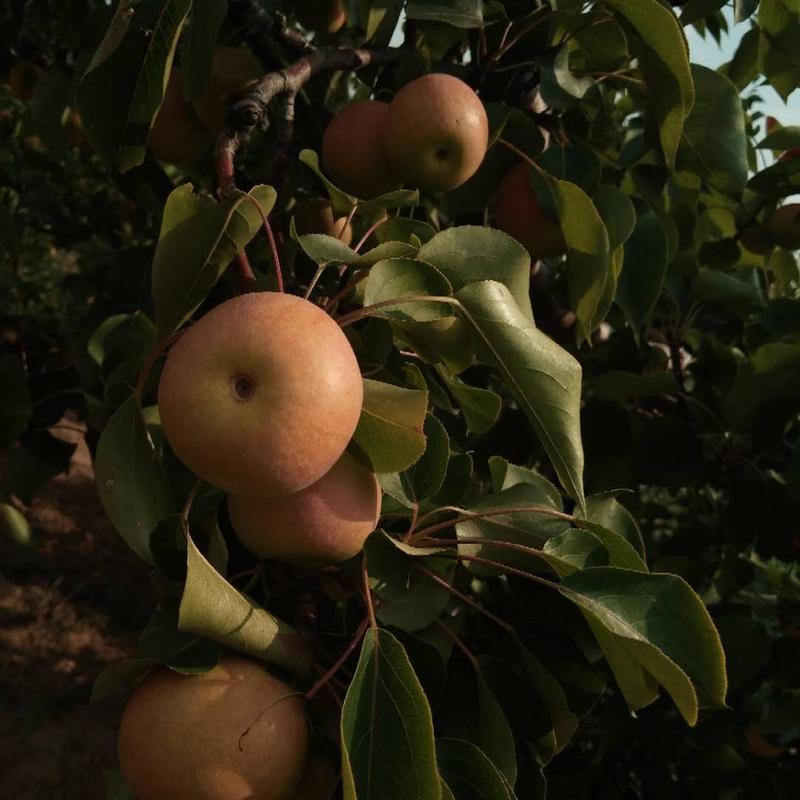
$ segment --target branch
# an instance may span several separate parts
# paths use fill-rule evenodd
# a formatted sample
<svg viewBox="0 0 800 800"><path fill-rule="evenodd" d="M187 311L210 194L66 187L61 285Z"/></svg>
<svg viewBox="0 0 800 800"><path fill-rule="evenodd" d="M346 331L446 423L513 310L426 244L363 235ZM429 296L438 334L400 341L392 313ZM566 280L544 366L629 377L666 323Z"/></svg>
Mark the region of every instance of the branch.
<svg viewBox="0 0 800 800"><path fill-rule="evenodd" d="M264 75L250 95L228 107L225 129L218 139L215 150L219 188L223 197L234 186L233 165L235 155L240 145L256 128L266 130L269 124L268 115L273 102L282 97L291 99L282 101L280 118L286 126L293 120L293 99L312 77L322 72L337 70L357 70L366 67L393 63L398 59L400 51L392 48L365 49L331 48L309 49L306 54L286 68ZM278 135L279 142L287 140L287 131L280 131Z"/></svg>

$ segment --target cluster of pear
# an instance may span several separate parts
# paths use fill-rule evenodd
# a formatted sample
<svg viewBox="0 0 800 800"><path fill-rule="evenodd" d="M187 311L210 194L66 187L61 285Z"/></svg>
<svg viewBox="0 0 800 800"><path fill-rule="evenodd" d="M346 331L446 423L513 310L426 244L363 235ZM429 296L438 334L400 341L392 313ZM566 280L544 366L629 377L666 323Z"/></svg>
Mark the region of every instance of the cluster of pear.
<svg viewBox="0 0 800 800"><path fill-rule="evenodd" d="M355 354L340 327L322 309L306 300L284 293L264 292L243 295L220 304L182 334L170 351L159 382L158 403L164 435L177 456L203 479L227 491L231 527L244 546L257 555L303 565L329 564L347 559L358 553L378 522L381 494L376 475L345 451L360 417L364 388ZM119 763L125 779L140 800L243 800L325 800L338 779L327 763L308 759L308 734L304 702L296 692L257 663L227 656L212 671L200 676L184 676L163 668L151 673L131 695L124 712L118 736Z"/></svg>
<svg viewBox="0 0 800 800"><path fill-rule="evenodd" d="M151 127L148 143L151 152L160 160L175 163L193 161L203 156L223 128L225 115L228 105L246 95L263 73L260 63L250 51L234 47L216 47L213 52L210 77L202 93L191 102L186 98L183 73L180 67L174 67L170 74L162 103Z"/></svg>
<svg viewBox="0 0 800 800"><path fill-rule="evenodd" d="M785 204L777 208L768 216L763 225L756 223L750 224L740 232L739 240L742 246L751 252L762 255L769 253L775 245L790 250L800 250L800 203L795 202ZM800 147L794 147L784 151L778 159L778 163L790 161L800 158Z"/></svg>

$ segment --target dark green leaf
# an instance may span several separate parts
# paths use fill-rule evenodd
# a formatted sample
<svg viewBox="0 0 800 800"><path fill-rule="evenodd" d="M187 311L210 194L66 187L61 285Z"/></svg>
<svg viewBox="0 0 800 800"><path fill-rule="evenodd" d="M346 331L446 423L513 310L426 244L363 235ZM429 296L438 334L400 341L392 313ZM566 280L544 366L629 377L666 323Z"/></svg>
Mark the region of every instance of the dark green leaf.
<svg viewBox="0 0 800 800"><path fill-rule="evenodd" d="M374 800L378 798L413 798L417 800L440 800L441 790L437 771L432 718L427 699L402 646L391 634L384 630L369 629L365 635L357 668L344 702L341 724L343 800Z"/></svg>
<svg viewBox="0 0 800 800"><path fill-rule="evenodd" d="M419 249L418 258L435 266L450 282L455 292L473 283L484 281L496 281L505 285L521 310L528 318L532 319L529 291L530 258L526 250L510 236L492 228L472 226L461 226L441 231Z"/></svg>
<svg viewBox="0 0 800 800"><path fill-rule="evenodd" d="M638 202L636 206L636 225L632 234L625 245L625 255L624 266L619 278L615 301L622 309L632 327L637 331L651 312L660 295L666 273L669 245L665 231L659 219L648 206Z"/></svg>
<svg viewBox="0 0 800 800"><path fill-rule="evenodd" d="M425 450L425 438L423 429L428 400L427 392L402 388L391 384L364 379L364 398L361 416L354 435L355 442L368 456L375 471L380 473L397 472L407 468L417 461Z"/></svg>
<svg viewBox="0 0 800 800"><path fill-rule="evenodd" d="M744 113L738 90L729 79L717 72L695 63L692 67L692 75L696 89L696 99L691 111L685 122L677 157L676 168L678 172L687 171L701 177L709 187L734 198L740 198L748 178L747 142Z"/></svg>
<svg viewBox="0 0 800 800"><path fill-rule="evenodd" d="M172 513L175 508L166 476L153 448L151 440L146 428L138 398L134 394L117 409L109 420L99 440L95 462L96 481L101 502L113 525L133 550L146 561L152 561L149 545L150 535L160 520Z"/></svg>
<svg viewBox="0 0 800 800"><path fill-rule="evenodd" d="M234 588L221 576L197 548L190 538L187 543L187 575L180 606L178 625L180 631L208 638L257 658L273 663L301 675L306 675L310 667L310 652L298 633L285 623L270 614Z"/></svg>
<svg viewBox="0 0 800 800"><path fill-rule="evenodd" d="M447 784L455 800L516 800L513 794L497 768L485 754L475 745L466 741L457 739L438 739L436 743L437 758L442 778Z"/></svg>
<svg viewBox="0 0 800 800"><path fill-rule="evenodd" d="M209 197L194 194L192 184L185 184L171 192L165 207L160 235L153 263L153 294L159 335L163 337L180 327L200 305L235 255L245 247L261 228L262 220L255 203L259 205L266 216L275 204L276 193L272 187L259 185L252 188L249 193L237 192L231 201L222 206Z"/></svg>
<svg viewBox="0 0 800 800"><path fill-rule="evenodd" d="M638 58L648 86L648 102L659 123L661 144L668 168L673 168L683 129L684 122L690 111L694 101L694 89L689 65L688 48L684 34L674 14L657 0L604 0L605 4L619 12L636 31L641 39L641 43L631 41L631 49Z"/></svg>
<svg viewBox="0 0 800 800"><path fill-rule="evenodd" d="M442 22L460 28L480 28L483 24L483 3L479 0L409 0L406 11L407 17L411 19L423 21Z"/></svg>
<svg viewBox="0 0 800 800"><path fill-rule="evenodd" d="M204 0L192 3L190 22L181 46L181 69L186 95L190 100L196 98L205 87L211 74L213 51L220 27L227 16L228 6L227 0Z"/></svg>
<svg viewBox="0 0 800 800"><path fill-rule="evenodd" d="M378 262L372 267L364 289L364 306L412 295L417 296L449 296L452 292L450 283L439 270L424 261L407 258L390 258ZM415 301L386 307L377 313L387 318L408 321L428 322L450 316L454 313L452 308L444 304L426 301Z"/></svg>
<svg viewBox="0 0 800 800"><path fill-rule="evenodd" d="M639 665L666 689L689 724L697 722L698 695L702 705L724 708L726 689L725 662L719 636L701 600L686 582L674 575L641 573L607 567L600 567L573 573L562 581L559 591L581 608L588 620L604 628L629 659Z"/></svg>
<svg viewBox="0 0 800 800"><path fill-rule="evenodd" d="M457 293L469 320L475 327L483 352L482 358L498 370L532 424L568 493L583 505L583 452L580 433L581 368L577 361L531 323L517 305L506 287L493 280L469 285Z"/></svg>
<svg viewBox="0 0 800 800"><path fill-rule="evenodd" d="M450 455L449 437L442 423L431 414L427 414L424 425L424 434L426 438L426 448L423 455L408 471L407 476L417 502L428 499L437 493L441 487L446 473Z"/></svg>
<svg viewBox="0 0 800 800"><path fill-rule="evenodd" d="M141 0L134 6L120 1L106 34L78 86L77 98L85 130L99 153L123 172L143 162L150 125L162 101L181 27L191 8L191 0Z"/></svg>

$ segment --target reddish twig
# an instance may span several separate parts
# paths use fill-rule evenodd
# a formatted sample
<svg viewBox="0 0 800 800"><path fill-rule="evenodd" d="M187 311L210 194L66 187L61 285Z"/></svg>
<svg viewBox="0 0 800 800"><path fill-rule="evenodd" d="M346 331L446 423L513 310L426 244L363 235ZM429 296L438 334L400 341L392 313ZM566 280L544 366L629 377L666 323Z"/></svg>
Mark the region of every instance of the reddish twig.
<svg viewBox="0 0 800 800"><path fill-rule="evenodd" d="M344 664L355 649L365 633L370 624L370 619L368 615L359 626L352 640L329 670L312 686L306 694L306 700L310 701L317 693L321 688L328 684Z"/></svg>
<svg viewBox="0 0 800 800"><path fill-rule="evenodd" d="M368 239L375 231L379 227L386 222L389 218L388 216L384 216L369 227L357 244L354 249L355 252L359 252Z"/></svg>
<svg viewBox="0 0 800 800"><path fill-rule="evenodd" d="M246 252L242 250L233 258L241 293L247 293L253 291L257 283L257 279Z"/></svg>

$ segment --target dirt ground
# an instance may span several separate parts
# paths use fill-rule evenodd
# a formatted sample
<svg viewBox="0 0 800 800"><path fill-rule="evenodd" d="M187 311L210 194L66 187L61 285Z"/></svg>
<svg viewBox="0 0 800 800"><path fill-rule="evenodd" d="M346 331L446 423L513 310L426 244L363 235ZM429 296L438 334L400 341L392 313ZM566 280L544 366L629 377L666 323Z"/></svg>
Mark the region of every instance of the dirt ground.
<svg viewBox="0 0 800 800"><path fill-rule="evenodd" d="M27 511L36 535L36 549L26 549L0 540L0 798L7 800L102 800L105 796L105 771L115 767L115 729L122 703L118 700L92 706L88 702L93 679L104 666L128 656L152 606L152 596L145 567L131 554L108 523L96 492L90 457L80 432L67 421L52 430L57 436L79 444L68 471L42 488Z"/></svg>

